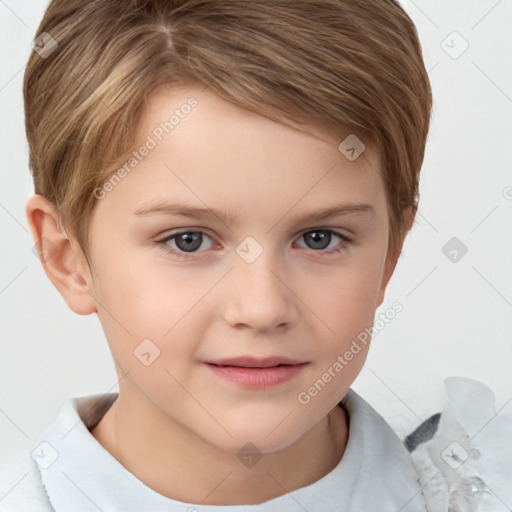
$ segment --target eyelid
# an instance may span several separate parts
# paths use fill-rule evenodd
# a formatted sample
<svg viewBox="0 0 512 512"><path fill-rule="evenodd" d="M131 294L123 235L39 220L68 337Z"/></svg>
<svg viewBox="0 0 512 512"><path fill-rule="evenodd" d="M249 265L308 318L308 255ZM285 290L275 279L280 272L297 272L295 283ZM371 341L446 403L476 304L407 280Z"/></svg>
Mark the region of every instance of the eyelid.
<svg viewBox="0 0 512 512"><path fill-rule="evenodd" d="M156 242L167 253L175 255L178 259L188 259L197 255L201 255L208 252L208 250L189 252L177 250L167 245L167 242L184 233L199 233L205 236L214 242L207 229L203 228L185 227L187 228L178 228L166 234L163 238L159 238ZM301 249L309 249L309 252L316 253L320 256L328 256L339 252L346 248L346 245L353 242L353 237L346 234L337 228L321 227L313 227L301 231L294 236L294 240L298 240L303 236L308 233L316 231L324 231L329 232L340 238L340 243L333 248L329 249L321 249L317 250L301 247Z"/></svg>
<svg viewBox="0 0 512 512"><path fill-rule="evenodd" d="M317 227L319 228L311 228L300 232L297 240L300 240L305 234L317 231L323 231L328 232L340 239L340 243L334 247L329 249L322 249L316 250L305 247L299 247L302 249L308 249L310 253L321 255L325 255L327 256L341 251L346 248L347 245L353 243L353 238L347 235L343 232L333 228Z"/></svg>
<svg viewBox="0 0 512 512"><path fill-rule="evenodd" d="M314 231L329 231L339 235L347 239L348 240L352 240L354 234L349 230L335 227L321 226L313 226L313 227L302 229L295 233L292 237L296 238L305 234L306 233ZM158 235L158 238L161 240L184 233L195 232L199 232L206 235L211 238L216 235L211 235L209 229L202 227L192 227L178 228L173 229L175 230L171 230L164 235Z"/></svg>
<svg viewBox="0 0 512 512"><path fill-rule="evenodd" d="M204 228L195 228L179 228L166 234L163 238L159 237L156 241L157 244L163 246L163 249L170 253L179 255L177 257L186 257L190 256L204 253L208 250L198 251L188 253L185 251L179 251L168 246L167 242L174 239L181 234L188 233L199 233L204 236L211 240L213 245L215 243L213 239Z"/></svg>
<svg viewBox="0 0 512 512"><path fill-rule="evenodd" d="M314 226L309 228L300 230L294 235L296 239L297 238L307 233L315 231L324 231L331 232L347 240L347 241L351 241L353 237L353 233L346 229L336 227L322 226Z"/></svg>

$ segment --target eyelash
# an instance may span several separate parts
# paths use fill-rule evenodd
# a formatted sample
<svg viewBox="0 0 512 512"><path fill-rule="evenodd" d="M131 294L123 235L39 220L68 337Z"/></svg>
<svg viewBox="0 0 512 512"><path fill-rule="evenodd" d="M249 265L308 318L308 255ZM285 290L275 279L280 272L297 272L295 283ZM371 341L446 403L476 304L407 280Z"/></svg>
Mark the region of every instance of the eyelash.
<svg viewBox="0 0 512 512"><path fill-rule="evenodd" d="M192 255L200 253L205 251L186 252L175 250L166 243L180 235L190 233L200 233L210 238L207 234L199 230L190 230L189 230L172 233L163 239L155 242L167 253L173 254L180 259L187 259ZM312 251L320 253L324 255L335 255L346 249L346 247L352 240L344 234L334 230L325 228L326 229L318 228L308 230L302 233L299 238L309 233L320 231L332 234L340 238L342 242L334 248L327 250L318 249L320 250L309 249Z"/></svg>

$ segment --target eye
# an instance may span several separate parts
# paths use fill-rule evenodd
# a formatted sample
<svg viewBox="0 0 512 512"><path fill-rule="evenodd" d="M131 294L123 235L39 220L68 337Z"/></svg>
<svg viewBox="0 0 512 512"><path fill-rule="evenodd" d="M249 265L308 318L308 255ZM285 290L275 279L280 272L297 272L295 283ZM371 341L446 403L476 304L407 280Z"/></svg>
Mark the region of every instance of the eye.
<svg viewBox="0 0 512 512"><path fill-rule="evenodd" d="M306 232L301 235L301 239L304 239L308 248L312 249L316 252L322 252L328 254L336 253L344 249L347 244L351 242L351 239L342 233L329 229L315 229ZM326 250L336 238L340 239L342 242L327 250Z"/></svg>
<svg viewBox="0 0 512 512"><path fill-rule="evenodd" d="M210 237L201 231L195 231L190 230L173 233L163 239L155 242L161 246L163 250L174 255L179 258L187 259L187 253L192 254L200 252L205 252L197 250L203 245L204 240L210 240L210 244L205 250L211 249L212 245ZM329 255L330 254L337 253L345 249L347 244L351 242L351 239L342 233L329 229L315 229L304 232L299 239L303 238L306 242L307 247L316 252ZM343 241L327 250L326 250L336 238Z"/></svg>
<svg viewBox="0 0 512 512"><path fill-rule="evenodd" d="M204 252L196 250L203 244L204 238L210 239L207 235L200 231L181 231L183 232L174 233L168 236L164 239L157 242L167 252L172 253L179 257L186 258L185 253L189 253ZM175 245L176 248L170 246L169 242ZM210 245L207 249L212 247Z"/></svg>

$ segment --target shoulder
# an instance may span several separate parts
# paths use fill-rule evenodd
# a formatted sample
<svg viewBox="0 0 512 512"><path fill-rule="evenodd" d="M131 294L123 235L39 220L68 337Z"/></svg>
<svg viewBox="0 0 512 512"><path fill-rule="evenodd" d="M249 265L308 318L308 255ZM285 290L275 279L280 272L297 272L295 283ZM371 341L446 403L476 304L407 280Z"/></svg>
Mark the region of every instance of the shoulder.
<svg viewBox="0 0 512 512"><path fill-rule="evenodd" d="M0 508L1 512L23 512L27 511L36 512L54 512L43 485L39 468L27 452L27 454L13 455L3 460L0 466Z"/></svg>
<svg viewBox="0 0 512 512"><path fill-rule="evenodd" d="M458 510L463 503L478 503L483 509L501 510L504 505L512 509L512 416L504 412L504 407L496 411L494 393L485 383L469 378L454 376L444 379L447 400L441 411L433 415L422 423L402 441L410 453L417 472L426 500L430 510Z"/></svg>

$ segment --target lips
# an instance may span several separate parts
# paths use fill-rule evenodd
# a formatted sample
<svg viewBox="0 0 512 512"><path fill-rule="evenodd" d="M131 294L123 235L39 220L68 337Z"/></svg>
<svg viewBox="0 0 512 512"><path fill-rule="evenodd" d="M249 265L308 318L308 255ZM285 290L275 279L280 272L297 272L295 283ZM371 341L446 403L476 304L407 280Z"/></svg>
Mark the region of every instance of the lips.
<svg viewBox="0 0 512 512"><path fill-rule="evenodd" d="M247 389L263 389L272 388L291 380L302 372L304 367L309 363L298 360L279 356L274 356L261 358L250 356L242 356L242 357L223 359L205 362L206 367L216 376L223 380Z"/></svg>
<svg viewBox="0 0 512 512"><path fill-rule="evenodd" d="M226 366L248 368L266 368L275 367L283 365L299 365L306 362L281 356L258 357L248 356L240 356L242 357L218 359L220 360L207 361L208 364L222 367Z"/></svg>

